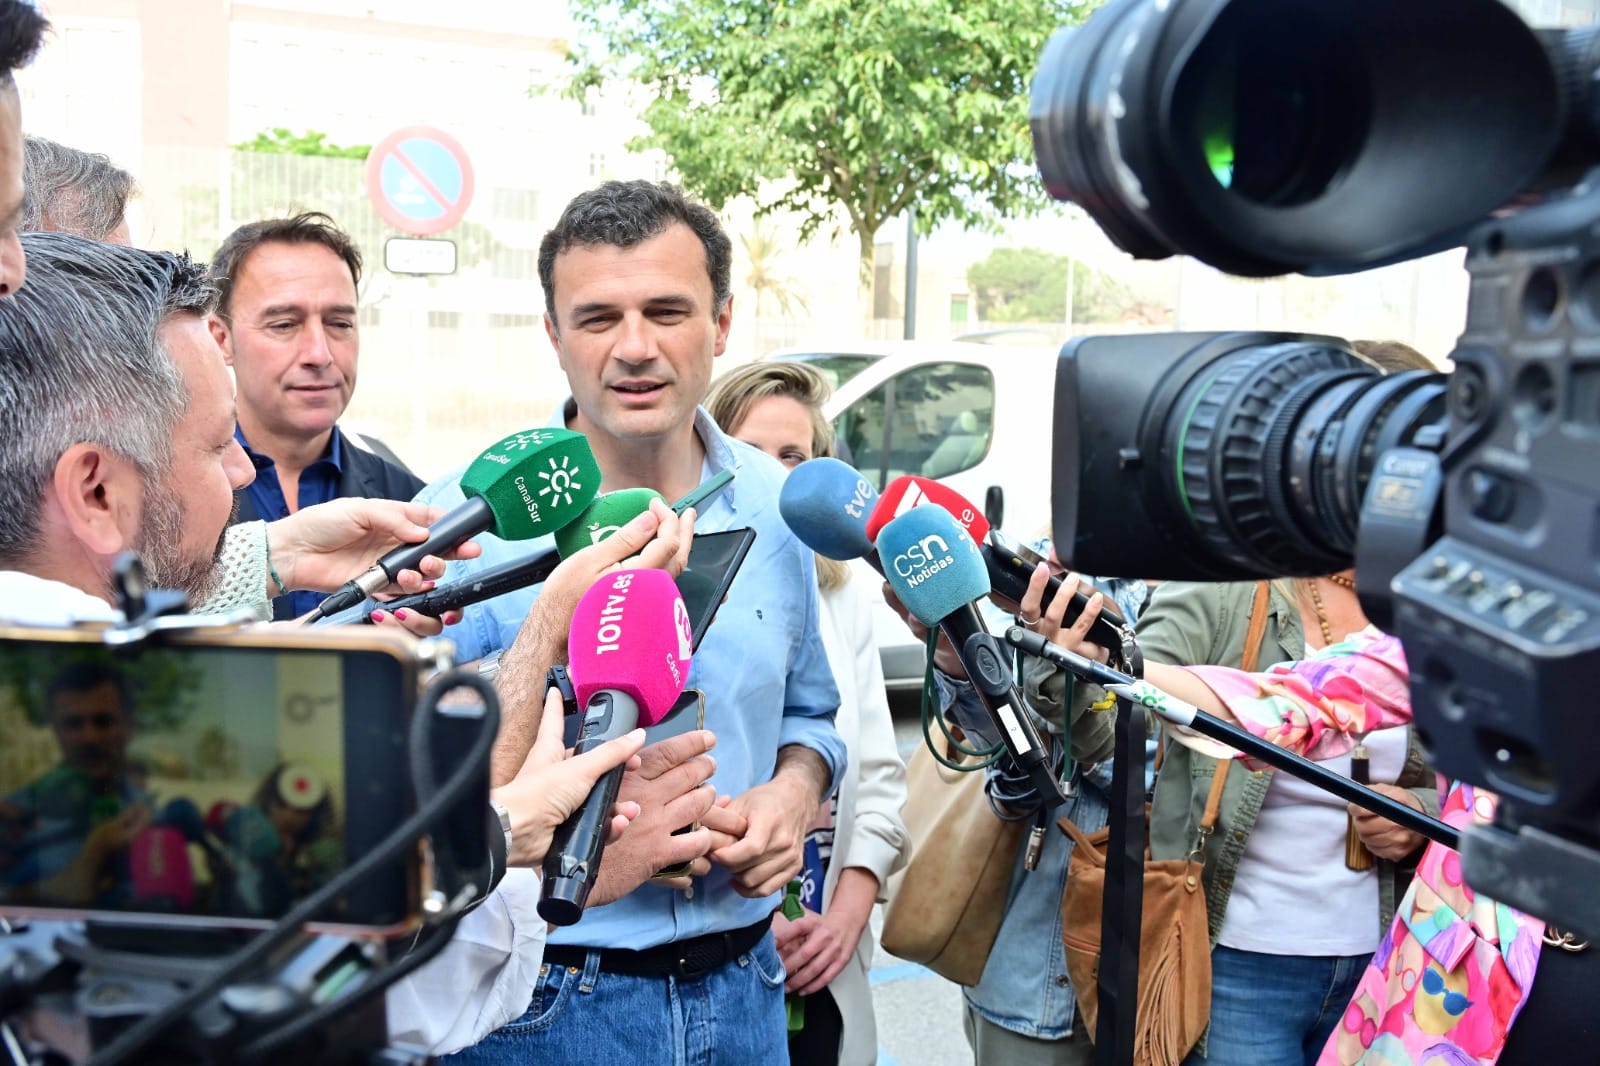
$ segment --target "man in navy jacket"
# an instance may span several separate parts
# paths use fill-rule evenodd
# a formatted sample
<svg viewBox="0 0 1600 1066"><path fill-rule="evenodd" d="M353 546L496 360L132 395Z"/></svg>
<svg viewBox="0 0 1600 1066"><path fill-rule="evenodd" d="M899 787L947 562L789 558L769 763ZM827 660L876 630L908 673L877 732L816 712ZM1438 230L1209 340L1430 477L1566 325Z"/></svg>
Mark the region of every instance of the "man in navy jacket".
<svg viewBox="0 0 1600 1066"><path fill-rule="evenodd" d="M310 505L344 497L378 497L409 501L424 484L391 455L382 456L336 424L354 394L359 348L356 299L362 259L352 240L325 215L314 212L242 225L224 240L210 267L221 297L210 327L236 375L238 411L237 437L256 469L255 481L238 494L239 520L276 520ZM297 617L317 606L321 593L298 591L277 597L273 614L280 619Z"/></svg>

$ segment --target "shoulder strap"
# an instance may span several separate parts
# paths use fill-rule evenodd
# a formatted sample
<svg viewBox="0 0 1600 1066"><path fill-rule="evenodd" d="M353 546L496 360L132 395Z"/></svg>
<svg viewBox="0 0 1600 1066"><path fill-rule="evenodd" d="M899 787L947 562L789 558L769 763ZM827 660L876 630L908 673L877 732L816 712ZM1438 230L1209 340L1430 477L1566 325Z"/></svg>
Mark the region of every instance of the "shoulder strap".
<svg viewBox="0 0 1600 1066"><path fill-rule="evenodd" d="M1270 582L1264 580L1257 583L1253 598L1240 666L1245 672L1254 672L1259 659L1259 653L1269 611ZM1219 815L1221 798L1228 772L1233 763L1233 759L1218 760L1200 825L1202 831L1208 833L1214 828Z"/></svg>
<svg viewBox="0 0 1600 1066"><path fill-rule="evenodd" d="M1240 666L1244 672L1254 672L1257 668L1261 643L1264 635L1267 620L1271 586L1269 581L1258 581L1253 599Z"/></svg>

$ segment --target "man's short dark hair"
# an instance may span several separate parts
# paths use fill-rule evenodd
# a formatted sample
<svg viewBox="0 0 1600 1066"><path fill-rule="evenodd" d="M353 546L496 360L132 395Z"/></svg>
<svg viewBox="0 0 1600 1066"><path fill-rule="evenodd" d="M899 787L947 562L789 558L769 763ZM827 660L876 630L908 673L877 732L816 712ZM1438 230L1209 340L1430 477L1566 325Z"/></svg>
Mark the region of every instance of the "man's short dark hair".
<svg viewBox="0 0 1600 1066"><path fill-rule="evenodd" d="M38 8L26 0L0 0L0 87L13 85L13 71L27 65L41 48L43 34L50 25Z"/></svg>
<svg viewBox="0 0 1600 1066"><path fill-rule="evenodd" d="M689 227L703 244L713 296L712 313L720 313L731 293L731 242L716 215L704 205L691 201L680 188L671 184L636 181L610 181L578 195L567 205L557 223L541 240L538 265L548 313L555 319L554 267L557 256L575 247L609 246L628 249L659 235L676 222Z"/></svg>
<svg viewBox="0 0 1600 1066"><path fill-rule="evenodd" d="M131 685L125 671L112 662L101 658L81 659L67 666L50 681L44 693L44 713L47 721L54 719L56 699L63 693L87 693L106 685L112 686L118 693L120 706L125 717L131 720L133 712Z"/></svg>
<svg viewBox="0 0 1600 1066"><path fill-rule="evenodd" d="M252 251L267 243L316 244L325 247L341 258L350 270L353 283L359 287L363 259L355 243L327 214L320 212L304 212L287 218L262 220L240 226L223 241L212 260L210 270L213 283L219 291L218 313L226 319L231 309L231 295L239 267Z"/></svg>
<svg viewBox="0 0 1600 1066"><path fill-rule="evenodd" d="M135 187L132 175L112 162L106 155L72 148L44 138L30 136L24 137L24 196L19 231L55 230L103 241L124 221L128 201Z"/></svg>

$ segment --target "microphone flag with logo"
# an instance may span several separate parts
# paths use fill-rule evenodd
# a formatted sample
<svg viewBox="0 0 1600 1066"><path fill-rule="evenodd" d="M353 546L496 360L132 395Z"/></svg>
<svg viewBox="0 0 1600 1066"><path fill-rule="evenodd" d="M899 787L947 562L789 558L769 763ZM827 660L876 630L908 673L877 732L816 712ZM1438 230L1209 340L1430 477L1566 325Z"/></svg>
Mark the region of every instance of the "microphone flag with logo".
<svg viewBox="0 0 1600 1066"><path fill-rule="evenodd" d="M686 684L691 662L692 634L688 612L672 578L663 570L635 569L606 574L587 591L576 608L569 634L569 672L584 718L573 753L579 754L642 726L652 726L666 716ZM557 829L543 867L543 885L538 910L546 922L570 926L579 919L598 872L623 771L619 766L602 777L580 807Z"/></svg>
<svg viewBox="0 0 1600 1066"><path fill-rule="evenodd" d="M979 546L993 592L1018 604L1025 594L1036 563L1028 560L997 530L993 529L979 509L958 492L936 481L916 476L905 476L890 483L868 522L868 532L873 534L894 517L917 507L934 504L948 511L962 526ZM1107 647L1121 649L1127 639L1122 631L1125 623L1117 606L1107 598L1088 638ZM1064 617L1066 624L1076 621L1086 607L1094 589L1084 586L1075 593ZM1062 576L1052 573L1043 591L1042 604L1047 606L1052 603L1063 582Z"/></svg>
<svg viewBox="0 0 1600 1066"><path fill-rule="evenodd" d="M458 483L466 499L430 527L428 537L421 543L400 546L381 557L373 567L326 598L311 617L312 621L357 605L368 596L390 584L402 569L415 569L425 555L446 553L474 536L487 532L504 540L523 540L551 534L578 517L598 493L600 471L584 435L560 427L519 432L492 445L468 466Z"/></svg>
<svg viewBox="0 0 1600 1066"><path fill-rule="evenodd" d="M857 471L837 458L819 457L799 464L789 473L780 491L779 505L780 515L798 539L817 554L839 561L872 557L873 543L866 529L867 519L878 499L877 490Z"/></svg>
<svg viewBox="0 0 1600 1066"><path fill-rule="evenodd" d="M936 481L918 476L906 475L890 481L866 522L866 534L874 543L887 523L917 507L931 505L943 507L964 527L975 542L982 543L991 528L983 513L957 492Z"/></svg>

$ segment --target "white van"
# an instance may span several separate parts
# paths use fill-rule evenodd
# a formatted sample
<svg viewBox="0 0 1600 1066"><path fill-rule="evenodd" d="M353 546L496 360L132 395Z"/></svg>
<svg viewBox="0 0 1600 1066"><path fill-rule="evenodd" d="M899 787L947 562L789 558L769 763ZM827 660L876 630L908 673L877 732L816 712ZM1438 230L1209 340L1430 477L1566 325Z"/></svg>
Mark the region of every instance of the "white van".
<svg viewBox="0 0 1600 1066"><path fill-rule="evenodd" d="M786 349L766 357L807 363L826 373L835 389L827 411L837 432L839 456L881 489L893 479L909 473L939 480L982 508L990 523L1023 544L1046 532L1050 517L1050 482L1053 404L1058 347L1015 347L963 341L919 341L855 342L845 346ZM889 689L914 689L922 683L924 650L886 604L874 624Z"/></svg>

